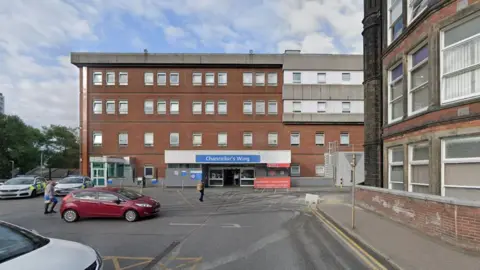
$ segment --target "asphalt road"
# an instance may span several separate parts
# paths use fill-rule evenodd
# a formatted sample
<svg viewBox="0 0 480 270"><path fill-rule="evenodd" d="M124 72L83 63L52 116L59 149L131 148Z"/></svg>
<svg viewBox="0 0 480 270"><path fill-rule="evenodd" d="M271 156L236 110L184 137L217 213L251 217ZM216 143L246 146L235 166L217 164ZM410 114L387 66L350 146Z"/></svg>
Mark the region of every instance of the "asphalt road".
<svg viewBox="0 0 480 270"><path fill-rule="evenodd" d="M105 270L132 269L194 269L198 270L215 269L219 270L252 269L289 269L367 269L353 253L328 231L323 223L310 214L304 203L304 193L279 194L254 192L250 190L207 189L204 203L198 202L198 193L194 190L177 191L173 190L150 189L145 191L146 195L151 195L162 203L161 214L157 217L130 223L123 220L93 219L68 224L61 220L59 214L44 216L42 198L0 201L0 219L33 229L46 236L76 241L96 248L105 257Z"/></svg>

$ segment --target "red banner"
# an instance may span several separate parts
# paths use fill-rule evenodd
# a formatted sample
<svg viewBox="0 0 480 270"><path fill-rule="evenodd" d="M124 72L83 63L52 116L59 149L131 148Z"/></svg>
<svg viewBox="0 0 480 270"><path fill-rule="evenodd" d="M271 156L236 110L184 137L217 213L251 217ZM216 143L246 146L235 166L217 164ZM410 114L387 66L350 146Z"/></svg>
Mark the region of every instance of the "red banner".
<svg viewBox="0 0 480 270"><path fill-rule="evenodd" d="M289 168L290 166L290 164L288 163L271 163L267 164L267 167L274 168Z"/></svg>
<svg viewBox="0 0 480 270"><path fill-rule="evenodd" d="M290 188L291 186L291 181L290 177L257 177L254 182L254 188L261 189L273 189Z"/></svg>

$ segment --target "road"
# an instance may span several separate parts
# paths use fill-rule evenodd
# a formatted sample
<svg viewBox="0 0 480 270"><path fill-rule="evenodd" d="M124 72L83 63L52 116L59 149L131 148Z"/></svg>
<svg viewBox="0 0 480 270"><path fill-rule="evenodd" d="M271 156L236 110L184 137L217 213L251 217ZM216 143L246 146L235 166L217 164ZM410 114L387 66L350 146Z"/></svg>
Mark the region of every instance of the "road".
<svg viewBox="0 0 480 270"><path fill-rule="evenodd" d="M273 269L368 269L354 253L329 231L326 226L310 213L304 204L304 194L300 193L279 194L254 192L250 190L207 189L204 203L199 202L197 192L193 190L173 190L149 189L144 192L159 200L162 204L161 216L133 223L120 220L97 219L93 220L82 220L73 224L68 224L61 220L59 214L45 216L43 212L42 198L0 201L0 216L3 220L36 230L45 236L76 241L89 245L97 249L105 257L105 270L134 269L194 269L198 270Z"/></svg>

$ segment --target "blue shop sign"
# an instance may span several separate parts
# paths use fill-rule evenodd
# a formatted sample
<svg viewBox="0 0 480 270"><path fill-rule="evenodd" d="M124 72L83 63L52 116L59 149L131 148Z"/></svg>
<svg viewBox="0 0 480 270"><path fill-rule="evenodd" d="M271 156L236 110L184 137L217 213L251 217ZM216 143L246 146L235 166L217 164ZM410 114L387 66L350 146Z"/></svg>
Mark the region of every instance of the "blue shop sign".
<svg viewBox="0 0 480 270"><path fill-rule="evenodd" d="M260 155L196 155L196 162L199 163L260 163Z"/></svg>

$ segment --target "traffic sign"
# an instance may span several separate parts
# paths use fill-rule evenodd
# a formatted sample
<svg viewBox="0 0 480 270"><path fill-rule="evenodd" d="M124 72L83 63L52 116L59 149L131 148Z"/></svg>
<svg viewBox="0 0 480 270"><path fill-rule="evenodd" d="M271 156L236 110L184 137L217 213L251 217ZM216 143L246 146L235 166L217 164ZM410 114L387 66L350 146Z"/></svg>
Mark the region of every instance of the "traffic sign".
<svg viewBox="0 0 480 270"><path fill-rule="evenodd" d="M345 156L347 160L352 167L357 167L355 166L359 163L358 162L363 155L363 153L344 153ZM353 163L353 157L355 154L355 163Z"/></svg>

